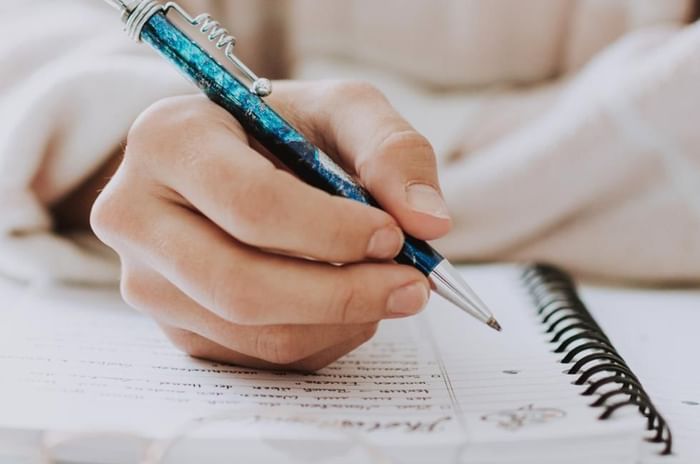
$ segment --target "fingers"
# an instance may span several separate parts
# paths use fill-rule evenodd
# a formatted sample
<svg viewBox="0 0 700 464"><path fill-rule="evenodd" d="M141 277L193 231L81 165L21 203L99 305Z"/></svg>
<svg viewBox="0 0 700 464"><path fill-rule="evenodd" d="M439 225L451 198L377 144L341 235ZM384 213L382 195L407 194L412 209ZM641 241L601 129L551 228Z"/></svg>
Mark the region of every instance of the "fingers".
<svg viewBox="0 0 700 464"><path fill-rule="evenodd" d="M337 146L344 159L351 163L375 196L391 213L323 193L281 170L248 146L245 133L229 114L204 99L189 97L171 100L146 112L132 128L125 160L94 206L91 219L95 233L118 252L124 264L123 295L133 306L142 308L165 326L174 342L193 355L249 365L316 369L338 358L371 337L379 320L415 314L423 308L430 294L427 279L414 268L383 262L366 262L367 258L386 260L397 255L404 239L397 220L412 234L426 239L439 235L450 223L441 206L431 149L377 94L359 95L356 102L344 92L328 92L303 120L316 125L311 134ZM321 116L336 104L345 108L332 118ZM326 263L352 263L341 266Z"/></svg>
<svg viewBox="0 0 700 464"><path fill-rule="evenodd" d="M273 363L239 353L235 351L220 345L188 330L173 327L166 324L160 324L160 327L173 344L177 348L193 357L229 364L244 366L259 369L273 369L281 367Z"/></svg>
<svg viewBox="0 0 700 464"><path fill-rule="evenodd" d="M123 248L170 281L200 305L207 308L229 322L245 325L314 324L351 324L373 322L386 318L413 315L425 306L429 295L429 286L425 277L414 268L387 263L367 263L339 266L270 254L240 244L198 214L175 205L165 203L156 205L151 212L145 204L141 204L142 217L130 219L139 221L119 234Z"/></svg>
<svg viewBox="0 0 700 464"><path fill-rule="evenodd" d="M295 370L303 372L316 371L326 366L368 341L374 334L374 328L359 334L339 344L308 357L288 364L280 364L263 360L246 355L227 348L189 331L162 324L161 328L176 347L194 357L212 360L228 364L232 364L261 369L274 369Z"/></svg>
<svg viewBox="0 0 700 464"><path fill-rule="evenodd" d="M210 103L188 97L182 102L169 103L166 107L152 110L155 114L144 116L131 132L127 158L132 151L140 159L147 153L154 161L150 166L153 177L181 196L185 203L197 210L238 240L252 246L329 262L352 262L367 259L390 259L397 255L403 243L403 235L395 220L387 213L350 200L332 196L303 183L287 172L277 169L267 160L249 147L245 138L231 127L233 119L221 109ZM180 105L202 106L195 122L181 115ZM172 140L160 142L152 137L164 124ZM208 128L199 127L201 118L209 121Z"/></svg>
<svg viewBox="0 0 700 464"><path fill-rule="evenodd" d="M190 299L174 286L154 272L144 267L127 264L124 268L122 283L122 295L129 305L148 314L161 324L187 330L215 343L220 346L243 355L277 365L285 365L297 362L353 339L360 335L373 332L376 327L375 323L351 325L287 325L265 326L245 326L233 324L217 316ZM169 302L164 306L163 301Z"/></svg>
<svg viewBox="0 0 700 464"><path fill-rule="evenodd" d="M286 100L279 105L282 112L287 111L295 123L327 150L339 156L345 165L351 167L385 210L395 217L407 233L423 239L435 239L447 233L452 223L439 187L435 155L430 143L410 126L378 91L367 84L351 82L347 83L329 83L324 86L304 84L287 84L288 88L279 85L277 98Z"/></svg>
<svg viewBox="0 0 700 464"><path fill-rule="evenodd" d="M302 371L316 371L325 367L369 341L373 337L376 332L376 325L366 331L354 336L346 341L302 360L291 364L290 367L295 370Z"/></svg>

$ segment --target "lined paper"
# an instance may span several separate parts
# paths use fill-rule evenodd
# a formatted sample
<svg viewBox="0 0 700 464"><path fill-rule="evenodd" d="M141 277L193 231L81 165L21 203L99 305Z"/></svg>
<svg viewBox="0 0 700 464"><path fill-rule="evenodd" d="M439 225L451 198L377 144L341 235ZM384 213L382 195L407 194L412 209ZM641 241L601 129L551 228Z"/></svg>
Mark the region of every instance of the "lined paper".
<svg viewBox="0 0 700 464"><path fill-rule="evenodd" d="M700 374L697 357L700 352L700 338L696 335L700 324L700 292L688 290L647 291L617 289L602 287L588 287L583 290L582 295L594 316L615 343L618 350L639 378L659 410L670 423L674 440L674 457L662 458L649 454L644 461L670 464L683 463L694 464L700 462Z"/></svg>
<svg viewBox="0 0 700 464"><path fill-rule="evenodd" d="M409 434L413 436L435 435L456 436L458 428L453 406L446 392L440 367L434 360L431 346L423 343L415 331L416 324L389 324L378 339L320 372L307 375L261 371L195 360L175 351L150 321L128 310L119 309L109 314L101 311L59 310L54 310L37 319L24 310L13 322L13 330L4 330L0 342L0 364L5 372L12 372L12 378L0 386L2 398L24 398L22 402L3 405L3 422L30 427L38 425L48 428L91 428L98 424L131 429L135 426L149 436L166 435L183 422L243 407L267 409L285 407L302 415L319 415L324 421L365 433L392 436ZM132 415L142 408L151 412L135 421ZM85 406L99 404L97 410Z"/></svg>
<svg viewBox="0 0 700 464"><path fill-rule="evenodd" d="M8 379L0 384L0 428L67 430L124 430L150 437L167 437L191 420L243 410L249 415L240 432L274 427L277 433L295 435L295 421L314 421L321 425L361 434L381 446L417 447L439 445L467 455L463 462L499 462L518 458L520 462L556 462L562 458L588 460L605 456L619 462L633 462L642 422L624 419L601 422L564 373L534 316L533 309L518 282L516 269L495 267L476 270L467 274L471 283L496 312L505 329L502 335L480 324L436 297L423 315L413 319L385 322L374 340L320 372L308 375L266 372L191 359L173 349L151 321L121 305L112 293L56 290L29 295L5 312L0 330L0 369ZM267 412L257 416L252 410Z"/></svg>

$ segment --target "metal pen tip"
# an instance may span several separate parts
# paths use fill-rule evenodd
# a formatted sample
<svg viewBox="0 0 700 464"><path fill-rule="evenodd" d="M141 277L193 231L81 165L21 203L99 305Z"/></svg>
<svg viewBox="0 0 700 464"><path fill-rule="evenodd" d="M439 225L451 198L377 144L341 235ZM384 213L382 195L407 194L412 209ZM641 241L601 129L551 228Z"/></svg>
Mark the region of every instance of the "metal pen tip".
<svg viewBox="0 0 700 464"><path fill-rule="evenodd" d="M487 325L497 331L502 331L501 325L498 322L495 318L491 318L487 321Z"/></svg>
<svg viewBox="0 0 700 464"><path fill-rule="evenodd" d="M447 260L443 260L434 268L429 277L434 286L436 292L469 314L498 331L502 329L488 308L475 292L466 284L459 273Z"/></svg>

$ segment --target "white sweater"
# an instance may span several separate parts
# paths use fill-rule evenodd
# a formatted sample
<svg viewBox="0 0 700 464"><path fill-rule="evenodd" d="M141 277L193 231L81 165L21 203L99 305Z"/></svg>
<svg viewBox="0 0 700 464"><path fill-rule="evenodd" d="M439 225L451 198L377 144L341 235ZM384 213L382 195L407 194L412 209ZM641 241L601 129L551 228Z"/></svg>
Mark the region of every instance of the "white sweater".
<svg viewBox="0 0 700 464"><path fill-rule="evenodd" d="M489 100L478 123L459 131L469 151L461 160L442 167L442 183L455 219L455 231L438 245L453 258L466 260L545 259L582 273L655 282L700 281L700 132L695 126L700 114L700 26L683 27L689 0L436 0L429 2L358 0L338 2L294 0L271 9L252 0L210 2L190 0L191 7L217 9L250 44L274 39L263 29L271 24L287 28L290 56L300 60L333 54L357 63L375 63L425 88L476 88L508 83L531 84L527 90L511 90ZM48 208L86 179L122 143L132 120L149 104L164 97L193 91L191 87L148 49L128 42L112 10L97 0L5 0L0 7L0 272L25 280L53 279L89 283L108 283L118 279L119 263L89 237L65 237L54 234ZM577 75L570 78L598 52L626 33L628 37L602 53ZM545 79L565 75L554 86L538 87ZM244 55L270 56L249 46Z"/></svg>

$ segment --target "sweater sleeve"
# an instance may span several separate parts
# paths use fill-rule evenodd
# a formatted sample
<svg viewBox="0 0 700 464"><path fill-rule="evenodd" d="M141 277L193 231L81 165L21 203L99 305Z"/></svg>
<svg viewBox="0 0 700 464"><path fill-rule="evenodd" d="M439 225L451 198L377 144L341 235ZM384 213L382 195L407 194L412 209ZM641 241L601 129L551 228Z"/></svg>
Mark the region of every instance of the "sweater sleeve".
<svg viewBox="0 0 700 464"><path fill-rule="evenodd" d="M5 3L0 16L0 273L25 281L50 280L103 284L118 280L119 267L113 255L97 246L90 236L61 236L54 233L49 208L85 180L120 147L133 120L151 103L167 96L190 91L186 81L146 49L133 44L122 31L114 12L101 2L90 0L24 0Z"/></svg>
<svg viewBox="0 0 700 464"><path fill-rule="evenodd" d="M654 283L697 283L700 279L700 136L695 125L698 114L697 81L700 74L700 23L691 26L652 28L630 35L608 49L565 85L554 101L521 127L471 153L444 169L443 186L455 218L455 230L441 244L451 257L472 260L547 260L586 275Z"/></svg>

